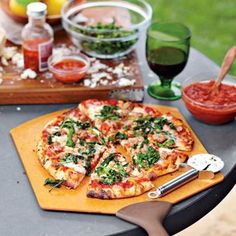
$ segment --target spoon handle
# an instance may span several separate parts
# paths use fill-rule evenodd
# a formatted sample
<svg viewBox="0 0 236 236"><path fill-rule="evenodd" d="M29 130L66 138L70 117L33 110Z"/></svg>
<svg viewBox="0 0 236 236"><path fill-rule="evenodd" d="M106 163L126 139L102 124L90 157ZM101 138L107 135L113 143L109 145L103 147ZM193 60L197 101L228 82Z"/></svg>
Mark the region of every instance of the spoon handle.
<svg viewBox="0 0 236 236"><path fill-rule="evenodd" d="M233 63L235 58L236 58L236 46L235 46L231 48L230 48L227 53L223 61L220 72L217 79L215 83L214 90L217 91L218 91L220 85L222 81L231 67Z"/></svg>

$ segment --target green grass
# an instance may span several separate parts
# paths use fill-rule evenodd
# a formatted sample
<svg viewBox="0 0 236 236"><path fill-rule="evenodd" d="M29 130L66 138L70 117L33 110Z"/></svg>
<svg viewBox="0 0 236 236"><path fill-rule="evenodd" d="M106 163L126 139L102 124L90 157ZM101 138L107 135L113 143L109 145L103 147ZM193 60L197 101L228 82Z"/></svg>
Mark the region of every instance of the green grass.
<svg viewBox="0 0 236 236"><path fill-rule="evenodd" d="M146 0L152 5L153 11L153 21L175 21L184 23L192 30L192 38L191 45L206 55L215 62L220 65L228 49L236 44L236 2L233 0L225 0L223 1L217 0L152 0ZM232 75L236 76L236 61L230 72Z"/></svg>

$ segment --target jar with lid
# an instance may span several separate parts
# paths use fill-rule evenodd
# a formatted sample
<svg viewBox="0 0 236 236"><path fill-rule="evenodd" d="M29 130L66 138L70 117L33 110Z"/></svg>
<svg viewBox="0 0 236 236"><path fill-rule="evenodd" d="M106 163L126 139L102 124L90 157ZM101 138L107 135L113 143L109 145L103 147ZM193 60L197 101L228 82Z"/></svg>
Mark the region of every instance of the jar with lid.
<svg viewBox="0 0 236 236"><path fill-rule="evenodd" d="M22 31L22 45L23 49L24 61L25 68L29 68L37 72L42 72L48 70L48 62L47 64L48 59L52 53L53 45L53 30L50 25L46 23L47 5L43 3L39 2L30 3L27 7L27 13L29 21L25 26Z"/></svg>

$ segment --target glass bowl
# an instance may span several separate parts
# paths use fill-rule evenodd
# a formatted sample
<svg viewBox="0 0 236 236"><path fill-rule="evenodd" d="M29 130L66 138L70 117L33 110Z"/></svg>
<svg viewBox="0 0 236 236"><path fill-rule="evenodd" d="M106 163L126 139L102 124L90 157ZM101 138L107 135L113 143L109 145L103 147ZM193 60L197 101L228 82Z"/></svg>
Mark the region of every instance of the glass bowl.
<svg viewBox="0 0 236 236"><path fill-rule="evenodd" d="M74 1L70 1L63 6L62 13L62 21L64 29L68 32L72 39L73 43L88 55L98 58L111 59L126 55L134 49L139 39L141 33L144 33L151 21L152 13L152 9L150 5L143 0L131 0L127 1L121 0L105 0L101 1L93 0L81 1L83 2Z"/></svg>
<svg viewBox="0 0 236 236"><path fill-rule="evenodd" d="M56 79L64 83L73 83L78 82L84 78L90 66L90 59L86 56L81 53L75 52L69 52L71 53L59 54L53 54L48 60L48 65L49 71L53 74Z"/></svg>
<svg viewBox="0 0 236 236"><path fill-rule="evenodd" d="M207 73L199 74L189 78L183 81L182 88L183 86L182 94L182 98L187 108L192 114L196 118L204 123L216 125L223 124L232 121L236 116L236 82L228 76L223 82L224 85L229 85L234 90L228 93L232 94L229 96L234 96L234 99L231 100L230 103L226 103L222 104L222 100L224 99L225 93L217 96L219 97L210 95L206 93L199 94L196 90L196 85L201 85L208 84L212 88L214 84L214 80L218 76L213 74ZM188 92L189 86L195 87L194 91L192 90ZM209 95L213 98L209 99ZM206 91L210 91L209 89ZM221 99L221 95L222 95L222 99Z"/></svg>

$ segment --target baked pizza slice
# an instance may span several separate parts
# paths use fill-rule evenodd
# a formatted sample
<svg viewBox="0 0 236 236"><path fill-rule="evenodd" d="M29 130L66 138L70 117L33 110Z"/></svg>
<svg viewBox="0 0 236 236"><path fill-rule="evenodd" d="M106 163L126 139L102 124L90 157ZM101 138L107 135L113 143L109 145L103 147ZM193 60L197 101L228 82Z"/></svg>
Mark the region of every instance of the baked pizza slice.
<svg viewBox="0 0 236 236"><path fill-rule="evenodd" d="M94 126L104 135L108 138L109 137L113 135L115 131L119 130L123 125L123 121L126 115L126 111L122 110L122 106L124 103L123 101L113 100L115 99L110 100L102 101L94 99L90 100L87 100L79 104L79 107L84 114L90 118L90 120L94 122Z"/></svg>
<svg viewBox="0 0 236 236"><path fill-rule="evenodd" d="M84 176L94 169L101 156L105 149L104 144L102 139L93 128L88 118L82 114L78 108L76 108L65 113L47 124L43 130L42 137L37 148L37 153L40 161L43 166L49 173L53 177L57 180L60 180L66 186L70 188L76 188L84 178Z"/></svg>
<svg viewBox="0 0 236 236"><path fill-rule="evenodd" d="M188 157L188 155L184 153L177 150L164 147L160 147L149 142L149 140L141 136L137 137L131 138L121 141L121 145L132 158L133 163L139 171L144 173L148 176L150 180L154 180L159 176L176 171L179 167L181 163L185 162Z"/></svg>
<svg viewBox="0 0 236 236"><path fill-rule="evenodd" d="M158 109L154 107L149 105L136 103L132 103L132 107L130 104L129 111L129 112L127 116L127 119L132 121L135 120L146 117L160 117L162 114ZM127 106L127 104L123 105L126 106Z"/></svg>
<svg viewBox="0 0 236 236"><path fill-rule="evenodd" d="M106 140L114 144L119 144L121 140L127 139L130 137L134 137L134 133L133 129L135 124L135 121L139 119L144 119L148 117L160 117L162 114L156 109L150 106L146 105L128 102L125 102L119 101L119 109L121 110L120 114L122 114L118 120L116 122L108 120L104 122L103 123L100 127L104 134L107 138ZM105 132L102 130L106 130L108 132Z"/></svg>
<svg viewBox="0 0 236 236"><path fill-rule="evenodd" d="M137 168L133 168L132 164L128 163L123 155L119 153L113 148L108 148L101 159L91 176L90 183L89 181L87 196L89 197L103 199L114 199L132 197L140 195L145 192L153 188L153 185L150 180L146 177L145 173L140 172Z"/></svg>
<svg viewBox="0 0 236 236"><path fill-rule="evenodd" d="M127 139L131 138L131 139L140 137L147 140L151 143L159 147L168 148L172 148L183 151L191 151L193 146L193 138L190 131L184 124L180 119L174 117L169 114L165 114L160 116L155 117L149 116L142 117L130 122L130 126L123 126L123 128L120 132L124 134Z"/></svg>
<svg viewBox="0 0 236 236"><path fill-rule="evenodd" d="M179 151L171 149L165 148L160 148L151 144L145 144L144 146L138 147L134 150L131 151L132 155L132 159L134 164L139 170L140 172L144 172L148 177L150 180L154 180L159 176L161 176L175 171L178 170L181 163L185 162L188 157L188 155Z"/></svg>
<svg viewBox="0 0 236 236"><path fill-rule="evenodd" d="M169 113L165 113L167 114L162 115L162 119L163 118L168 121L167 122L163 127L163 133L166 133L170 136L168 137L172 137L174 145L173 146L177 149L183 151L192 151L194 142L194 140L190 130L189 129L183 122L181 119L175 117Z"/></svg>

